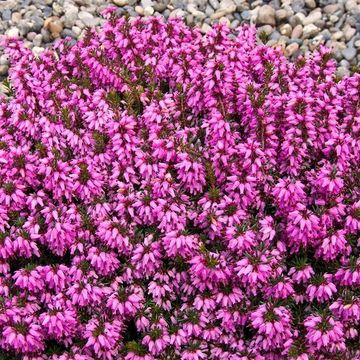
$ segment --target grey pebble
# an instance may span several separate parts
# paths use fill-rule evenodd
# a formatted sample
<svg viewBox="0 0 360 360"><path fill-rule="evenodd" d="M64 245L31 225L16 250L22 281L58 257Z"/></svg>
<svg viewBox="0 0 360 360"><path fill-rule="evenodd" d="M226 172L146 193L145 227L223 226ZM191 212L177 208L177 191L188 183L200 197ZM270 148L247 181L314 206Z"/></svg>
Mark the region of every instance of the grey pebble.
<svg viewBox="0 0 360 360"><path fill-rule="evenodd" d="M352 47L348 47L342 51L342 54L346 60L350 61L354 59L356 55L356 49Z"/></svg>
<svg viewBox="0 0 360 360"><path fill-rule="evenodd" d="M303 0L293 0L291 6L294 12L299 12L303 11L305 5L305 1Z"/></svg>
<svg viewBox="0 0 360 360"><path fill-rule="evenodd" d="M175 10L180 9L185 9L187 4L187 1L181 0L171 0L170 3L174 8Z"/></svg>
<svg viewBox="0 0 360 360"><path fill-rule="evenodd" d="M22 0L20 4L20 7L23 8L24 8L30 5L31 1L32 0Z"/></svg>
<svg viewBox="0 0 360 360"><path fill-rule="evenodd" d="M61 34L61 35L63 38L66 37L70 37L74 39L78 38L77 37L77 36L72 30L68 29L64 29Z"/></svg>
<svg viewBox="0 0 360 360"><path fill-rule="evenodd" d="M99 18L95 18L92 14L86 11L80 11L78 15L79 19L82 21L85 26L89 26L90 27L95 26L99 24Z"/></svg>
<svg viewBox="0 0 360 360"><path fill-rule="evenodd" d="M73 6L70 6L65 9L64 22L65 27L70 28L73 26L78 18L79 12L77 7Z"/></svg>
<svg viewBox="0 0 360 360"><path fill-rule="evenodd" d="M37 34L34 39L33 42L34 46L39 46L37 47L41 46L42 42L42 36L41 34Z"/></svg>
<svg viewBox="0 0 360 360"><path fill-rule="evenodd" d="M331 34L329 30L328 29L324 29L321 33L325 41L330 40L331 38Z"/></svg>
<svg viewBox="0 0 360 360"><path fill-rule="evenodd" d="M165 0L161 1L157 1L154 5L154 10L160 12L160 13L164 11L167 7L167 6L169 3L169 1Z"/></svg>
<svg viewBox="0 0 360 360"><path fill-rule="evenodd" d="M274 40L276 41L280 38L281 34L277 31L275 31L271 33L269 37L270 40Z"/></svg>
<svg viewBox="0 0 360 360"><path fill-rule="evenodd" d="M189 24L197 25L203 34L208 32L212 24L219 22L224 23L235 29L242 24L252 24L256 25L258 32L265 32L268 36L268 45L281 46L287 56L295 57L302 52L310 51L317 48L321 43L331 47L340 66L340 72L346 73L351 66L360 62L360 0L4 0L0 0L0 34L4 33L24 38L26 45L33 49L34 53L40 54L44 48L50 47L57 37L70 37L73 43L83 33L86 26L100 26L104 21L98 13L110 3L117 7L116 13L120 15L129 14L131 18L142 16L182 17ZM0 52L0 64L4 72L9 63L2 63L2 56ZM47 19L55 16L53 23L45 26ZM10 4L6 8L1 5L5 3Z"/></svg>
<svg viewBox="0 0 360 360"><path fill-rule="evenodd" d="M32 27L31 26L32 31L37 32L41 31L41 27L42 28L44 24L44 20L39 16L37 15L35 15L31 17Z"/></svg>
<svg viewBox="0 0 360 360"><path fill-rule="evenodd" d="M236 19L231 22L231 27L232 29L236 29L240 24L240 21Z"/></svg>
<svg viewBox="0 0 360 360"><path fill-rule="evenodd" d="M52 8L48 6L45 6L42 10L43 14L45 18L48 17L52 16L53 14Z"/></svg>
<svg viewBox="0 0 360 360"><path fill-rule="evenodd" d="M4 9L1 14L2 20L5 21L10 21L11 19L11 10L9 9Z"/></svg>
<svg viewBox="0 0 360 360"><path fill-rule="evenodd" d="M37 32L30 32L27 34L27 38L26 36L27 40L28 40L32 42L33 42L33 41L35 38L37 34L35 33Z"/></svg>
<svg viewBox="0 0 360 360"><path fill-rule="evenodd" d="M251 16L250 11L243 11L241 14L242 19L247 20L249 20Z"/></svg>
<svg viewBox="0 0 360 360"><path fill-rule="evenodd" d="M344 59L340 61L339 65L343 67L348 68L350 67L350 63L346 60Z"/></svg>
<svg viewBox="0 0 360 360"><path fill-rule="evenodd" d="M208 5L205 10L205 13L207 17L210 17L213 13L214 15L215 10L210 6Z"/></svg>
<svg viewBox="0 0 360 360"><path fill-rule="evenodd" d="M350 74L350 72L348 68L341 66L336 70L337 77L338 75L341 78L345 76L349 76Z"/></svg>
<svg viewBox="0 0 360 360"><path fill-rule="evenodd" d="M211 7L215 10L217 10L219 8L220 4L218 0L209 0L209 3Z"/></svg>
<svg viewBox="0 0 360 360"><path fill-rule="evenodd" d="M41 33L42 37L42 41L45 43L49 43L51 40L51 36L48 30L47 30L43 28L42 27Z"/></svg>
<svg viewBox="0 0 360 360"><path fill-rule="evenodd" d="M30 30L31 32L32 27L32 23L31 23L26 19L21 19L17 25L17 27L19 31L21 36L25 37Z"/></svg>

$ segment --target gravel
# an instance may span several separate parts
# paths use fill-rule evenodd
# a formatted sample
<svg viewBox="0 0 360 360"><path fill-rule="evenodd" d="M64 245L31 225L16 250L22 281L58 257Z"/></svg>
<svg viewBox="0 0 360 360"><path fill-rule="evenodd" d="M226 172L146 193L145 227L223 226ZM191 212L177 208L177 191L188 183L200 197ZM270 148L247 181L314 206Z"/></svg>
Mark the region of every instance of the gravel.
<svg viewBox="0 0 360 360"><path fill-rule="evenodd" d="M31 48L37 56L58 39L68 36L75 39L83 36L86 26L100 26L104 21L99 14L107 6L111 4L117 6L119 14L128 14L132 17L139 16L162 16L166 18L180 16L190 25L196 24L204 34L210 30L213 23L224 22L234 29L242 24L255 24L258 28L258 33L266 34L268 46L280 46L287 57L296 58L301 54L314 50L321 45L325 45L333 49L334 57L339 63L339 77L348 74L354 66L360 64L360 0L195 0L0 0L0 34L23 38L26 46ZM0 80L7 76L9 65L7 59L0 48ZM264 36L258 36L264 41Z"/></svg>

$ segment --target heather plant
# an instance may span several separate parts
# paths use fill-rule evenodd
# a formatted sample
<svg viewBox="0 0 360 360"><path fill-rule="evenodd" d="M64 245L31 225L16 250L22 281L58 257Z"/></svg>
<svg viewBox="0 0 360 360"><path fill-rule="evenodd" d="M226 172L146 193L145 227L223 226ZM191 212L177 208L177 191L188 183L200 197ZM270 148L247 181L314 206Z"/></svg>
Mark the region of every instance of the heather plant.
<svg viewBox="0 0 360 360"><path fill-rule="evenodd" d="M334 74L336 65L325 47L308 57L289 62L280 51L257 43L254 28L242 27L233 32L224 25L216 25L206 36L177 20L117 18L111 7L105 14L109 19L98 34L93 28L76 45L65 39L37 58L15 38L2 41L12 61L8 94L0 102L0 359L49 360L153 360L158 359L271 360L360 359L359 340L360 306L360 168L360 75L338 79Z"/></svg>

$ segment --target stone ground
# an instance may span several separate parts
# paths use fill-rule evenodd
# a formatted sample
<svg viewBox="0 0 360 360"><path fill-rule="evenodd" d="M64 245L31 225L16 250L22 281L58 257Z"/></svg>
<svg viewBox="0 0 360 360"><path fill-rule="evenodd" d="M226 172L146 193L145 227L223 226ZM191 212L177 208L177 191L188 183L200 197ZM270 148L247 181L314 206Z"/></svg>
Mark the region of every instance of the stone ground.
<svg viewBox="0 0 360 360"><path fill-rule="evenodd" d="M180 16L189 24L194 24L200 27L202 32L206 33L212 24L220 21L226 23L234 29L241 24L256 24L259 34L267 34L267 42L269 46L279 45L283 47L286 55L292 57L313 50L322 43L333 49L333 54L339 65L338 74L342 76L354 71L360 63L360 0L257 0L253 1L237 0L123 0L0 0L0 34L22 37L27 45L37 55L58 39L69 36L75 40L83 35L85 26L100 26L104 20L99 15L102 9L110 4L118 6L118 12L122 14L128 13L131 17L142 16L160 15L166 18ZM0 52L0 79L8 75L8 59Z"/></svg>

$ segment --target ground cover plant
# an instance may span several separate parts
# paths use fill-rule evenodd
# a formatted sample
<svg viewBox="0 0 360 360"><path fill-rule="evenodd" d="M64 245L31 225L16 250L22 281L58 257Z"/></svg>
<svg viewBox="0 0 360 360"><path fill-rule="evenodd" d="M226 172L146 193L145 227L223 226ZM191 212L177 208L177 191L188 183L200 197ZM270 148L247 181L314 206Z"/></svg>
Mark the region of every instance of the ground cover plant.
<svg viewBox="0 0 360 360"><path fill-rule="evenodd" d="M360 302L359 298L360 178L360 75L339 79L334 75L335 65L328 50L323 48L309 57L289 63L280 50L257 44L254 28L243 27L232 33L225 25L218 25L205 36L174 18L166 22L156 18L130 20L116 17L110 7L105 14L109 19L99 34L89 28L86 37L74 45L66 39L36 58L15 39L3 40L12 63L8 93L0 102L0 359L67 360L115 359L138 360L167 359L199 360L204 359L244 360L249 359L360 359L359 341Z"/></svg>

